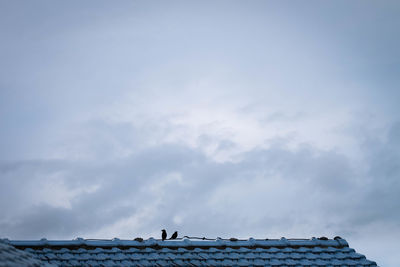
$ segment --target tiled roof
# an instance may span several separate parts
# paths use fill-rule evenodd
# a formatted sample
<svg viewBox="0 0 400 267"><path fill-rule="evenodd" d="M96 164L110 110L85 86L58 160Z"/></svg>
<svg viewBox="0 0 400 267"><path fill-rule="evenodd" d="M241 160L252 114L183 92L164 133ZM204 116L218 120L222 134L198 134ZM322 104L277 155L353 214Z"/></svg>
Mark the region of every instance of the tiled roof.
<svg viewBox="0 0 400 267"><path fill-rule="evenodd" d="M257 239L239 240L235 239L227 240L218 239L214 240L204 240L186 239L161 241L152 238L141 241L115 239L111 240L92 240L79 238L71 241L52 241L44 239L37 241L18 241L2 240L35 256L43 262L64 266L80 266L84 265L97 266L377 266L375 262L367 260L365 256L355 252L344 239L339 238L331 239L322 238L302 239L289 239L263 240Z"/></svg>
<svg viewBox="0 0 400 267"><path fill-rule="evenodd" d="M45 265L44 263L34 257L36 256L31 254L30 253L19 250L12 246L11 245L0 242L0 267L17 267L22 266L33 267L37 267Z"/></svg>

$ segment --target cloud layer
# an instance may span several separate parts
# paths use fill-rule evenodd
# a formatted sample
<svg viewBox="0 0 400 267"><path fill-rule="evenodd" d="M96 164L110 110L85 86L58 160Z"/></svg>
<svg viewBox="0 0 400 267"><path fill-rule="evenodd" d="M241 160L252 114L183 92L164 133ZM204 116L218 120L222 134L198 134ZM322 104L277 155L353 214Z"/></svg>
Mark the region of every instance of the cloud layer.
<svg viewBox="0 0 400 267"><path fill-rule="evenodd" d="M400 264L394 257L398 248L400 212L400 155L399 68L398 2L368 3L364 1L300 4L281 2L205 2L199 3L163 2L153 5L138 1L111 5L107 2L85 3L53 3L40 1L34 3L0 3L0 58L0 220L0 236L12 238L111 238L158 237L160 229L177 230L183 235L218 237L279 237L344 236L351 245L381 265L396 266Z"/></svg>
<svg viewBox="0 0 400 267"><path fill-rule="evenodd" d="M257 148L237 154L232 161L218 161L195 149L175 143L156 145L125 157L100 161L94 160L44 160L3 163L1 167L1 209L4 215L0 224L3 234L13 238L71 238L77 236L111 238L115 236L130 238L138 236L158 236L159 228L179 229L181 233L201 236L274 237L287 236L340 235L356 239L361 234L379 238L368 232L373 227L384 228L383 233L398 236L399 216L399 197L400 153L399 123L389 130L383 141L364 140L365 158L356 164L347 156L331 150L321 150L305 144L293 150L280 141L267 148ZM223 143L218 149L224 149Z"/></svg>

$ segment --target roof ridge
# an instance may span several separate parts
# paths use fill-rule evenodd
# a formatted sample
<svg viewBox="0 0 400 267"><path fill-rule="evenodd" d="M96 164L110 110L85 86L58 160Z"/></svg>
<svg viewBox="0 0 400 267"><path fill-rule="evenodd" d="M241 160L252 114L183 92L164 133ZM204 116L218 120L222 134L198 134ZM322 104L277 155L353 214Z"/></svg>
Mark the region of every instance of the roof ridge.
<svg viewBox="0 0 400 267"><path fill-rule="evenodd" d="M336 240L340 239L345 240L339 236L335 236L334 238L330 239L326 237L323 236L318 238L314 237L310 238L287 238L283 237L279 238L255 238L251 237L242 239L232 237L230 238L223 238L219 237L213 238L204 237L186 236L182 236L184 237L179 237L171 241L180 240L207 240L207 241L211 240L218 241L216 240L235 241L266 240L270 241L287 240L291 241L296 240L304 241L317 239L320 240ZM75 239L71 239L71 241L80 240L92 241L96 240L101 241L110 241L131 240L140 239L144 241L149 240L162 240L161 238L159 239L152 237L147 238L149 239L145 239L138 237L134 239L121 239L116 237L109 239L111 238L88 238L76 237ZM6 243L10 241L12 241L8 238L2 238L4 239L0 239L0 241L2 241ZM41 238L40 241L51 241L51 239L43 238ZM56 238L52 241L57 240ZM65 241L67 240L62 240Z"/></svg>
<svg viewBox="0 0 400 267"><path fill-rule="evenodd" d="M164 240L151 238L145 239L125 240L117 238L109 239L84 239L79 237L72 240L48 240L44 238L40 240L16 240L2 239L3 243L8 243L14 246L68 246L89 246L112 247L168 247L172 248L177 247L217 247L221 246L230 247L264 247L311 246L323 246L344 247L348 247L347 241L339 237L335 237L334 239L329 239L325 237L308 239L296 238L287 239L283 237L279 239L256 239L252 238L246 239L238 239L234 238L226 239L219 238L213 239L209 239L193 237L185 237L174 240Z"/></svg>

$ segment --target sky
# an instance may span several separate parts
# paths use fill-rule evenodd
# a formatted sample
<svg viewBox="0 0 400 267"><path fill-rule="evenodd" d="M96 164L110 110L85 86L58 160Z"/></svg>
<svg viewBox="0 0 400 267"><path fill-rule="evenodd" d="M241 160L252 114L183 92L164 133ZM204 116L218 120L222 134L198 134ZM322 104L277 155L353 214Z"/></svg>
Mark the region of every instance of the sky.
<svg viewBox="0 0 400 267"><path fill-rule="evenodd" d="M171 233L177 229L180 235L231 238L301 238L342 236L356 250L382 266L399 266L400 208L400 3L396 1L86 1L20 1L2 0L0 7L0 237L14 239L50 239L159 237L163 228Z"/></svg>

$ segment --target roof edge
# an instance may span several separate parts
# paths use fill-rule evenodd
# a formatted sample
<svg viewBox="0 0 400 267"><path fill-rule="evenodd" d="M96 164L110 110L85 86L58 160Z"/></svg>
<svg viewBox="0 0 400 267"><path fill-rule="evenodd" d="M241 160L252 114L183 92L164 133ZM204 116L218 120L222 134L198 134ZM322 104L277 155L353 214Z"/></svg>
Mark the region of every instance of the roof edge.
<svg viewBox="0 0 400 267"><path fill-rule="evenodd" d="M229 239L199 240L186 238L175 240L167 240L163 241L159 239L150 238L145 240L124 240L116 238L112 239L89 239L77 238L73 240L49 240L45 239L37 240L16 240L0 239L2 242L7 243L16 247L33 247L58 246L62 247L67 246L109 247L164 247L168 248L181 247L298 247L302 246L309 247L320 246L329 247L347 247L349 246L346 240L341 238L330 239L324 238L298 239L288 239L284 238L278 239L258 239L250 238L246 240Z"/></svg>

